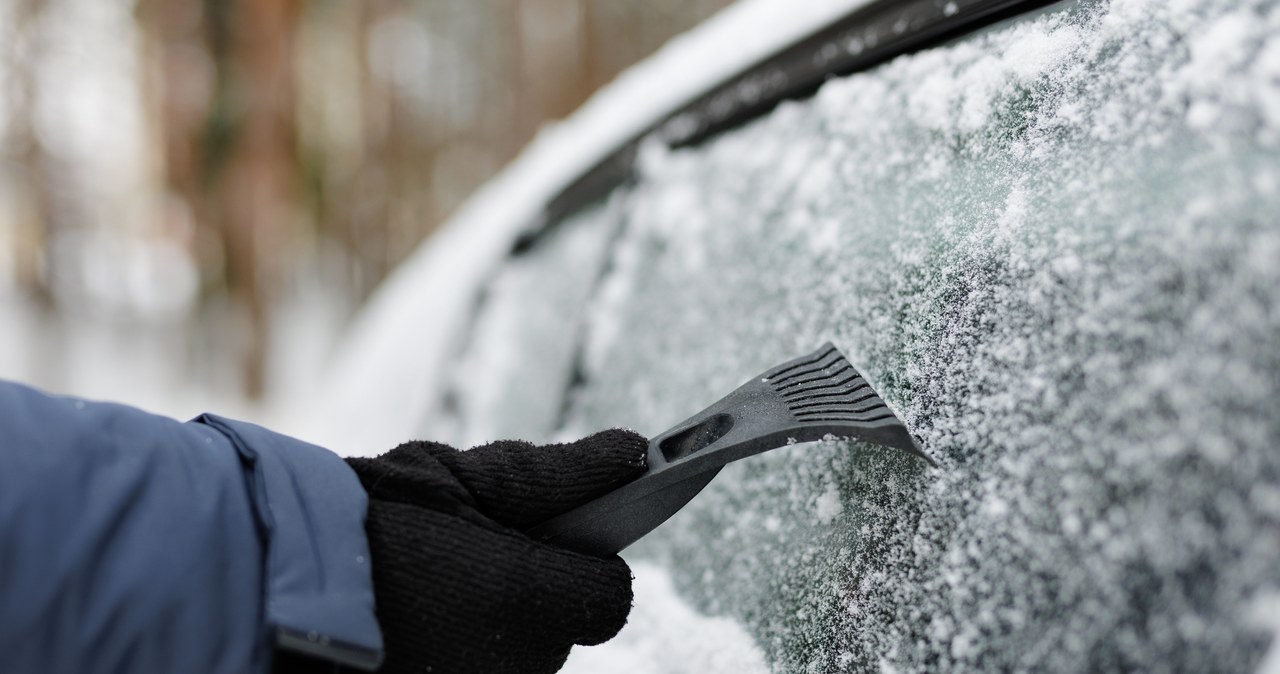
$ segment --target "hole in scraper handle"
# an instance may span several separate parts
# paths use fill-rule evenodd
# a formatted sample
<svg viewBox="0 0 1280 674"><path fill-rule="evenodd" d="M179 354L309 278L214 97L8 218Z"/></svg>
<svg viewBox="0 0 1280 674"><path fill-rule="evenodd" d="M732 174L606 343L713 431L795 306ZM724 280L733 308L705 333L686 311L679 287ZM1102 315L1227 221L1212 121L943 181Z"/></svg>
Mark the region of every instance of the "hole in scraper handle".
<svg viewBox="0 0 1280 674"><path fill-rule="evenodd" d="M724 413L719 413L695 425L680 431L662 440L659 444L663 457L669 462L673 462L690 455L714 443L730 431L735 423L731 415Z"/></svg>

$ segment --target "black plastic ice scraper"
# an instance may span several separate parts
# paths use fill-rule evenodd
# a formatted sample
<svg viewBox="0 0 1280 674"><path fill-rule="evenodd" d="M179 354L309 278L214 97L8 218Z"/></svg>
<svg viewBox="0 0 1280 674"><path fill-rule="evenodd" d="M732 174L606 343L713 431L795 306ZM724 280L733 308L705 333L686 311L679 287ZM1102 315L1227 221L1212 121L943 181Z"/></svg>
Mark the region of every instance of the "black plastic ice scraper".
<svg viewBox="0 0 1280 674"><path fill-rule="evenodd" d="M898 418L837 349L829 342L815 352L769 369L718 402L649 441L647 471L637 479L575 509L537 525L527 532L531 537L595 556L617 553L664 522L700 492L726 464L785 445L820 440L829 435L902 449L933 465Z"/></svg>

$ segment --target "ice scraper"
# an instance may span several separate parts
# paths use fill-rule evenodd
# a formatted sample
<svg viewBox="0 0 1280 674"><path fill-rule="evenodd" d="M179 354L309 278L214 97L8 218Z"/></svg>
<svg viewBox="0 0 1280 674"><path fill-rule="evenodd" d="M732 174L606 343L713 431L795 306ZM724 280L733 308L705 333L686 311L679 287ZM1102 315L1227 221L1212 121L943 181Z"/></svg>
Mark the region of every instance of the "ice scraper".
<svg viewBox="0 0 1280 674"><path fill-rule="evenodd" d="M647 471L635 480L573 510L543 522L526 532L533 538L589 554L615 554L659 526L699 493L727 463L791 444L815 441L834 436L901 449L933 464L894 413L834 345L827 343L816 351L777 366L751 380L711 406L649 441Z"/></svg>

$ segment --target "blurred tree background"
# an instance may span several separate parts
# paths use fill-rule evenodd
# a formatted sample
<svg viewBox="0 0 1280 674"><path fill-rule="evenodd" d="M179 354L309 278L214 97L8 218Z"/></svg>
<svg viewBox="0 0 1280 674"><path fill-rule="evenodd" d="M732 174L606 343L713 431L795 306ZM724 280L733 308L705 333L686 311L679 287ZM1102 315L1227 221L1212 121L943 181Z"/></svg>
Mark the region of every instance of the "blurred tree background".
<svg viewBox="0 0 1280 674"><path fill-rule="evenodd" d="M279 371L317 366L324 350L373 287L480 184L516 154L545 122L563 117L624 68L728 3L722 0L0 0L0 322L0 374L63 390L112 396L122 375L156 383L157 392L192 380L254 399L272 387Z"/></svg>

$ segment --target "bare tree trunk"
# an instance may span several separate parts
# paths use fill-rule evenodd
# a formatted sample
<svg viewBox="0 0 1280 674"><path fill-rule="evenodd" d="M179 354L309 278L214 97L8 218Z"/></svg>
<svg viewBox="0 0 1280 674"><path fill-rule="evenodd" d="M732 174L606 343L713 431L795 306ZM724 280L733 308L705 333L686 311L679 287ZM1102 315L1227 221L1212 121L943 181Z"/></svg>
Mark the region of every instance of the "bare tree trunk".
<svg viewBox="0 0 1280 674"><path fill-rule="evenodd" d="M269 307L288 264L286 254L299 196L298 171L295 148L294 71L292 59L299 8L298 0L229 0L225 26L228 30L221 38L225 51L219 54L220 103L229 114L223 159L211 177L213 204L211 221L221 234L226 258L226 286L229 297L242 311L249 338L242 355L246 394L258 398L265 388L267 350L269 343Z"/></svg>
<svg viewBox="0 0 1280 674"><path fill-rule="evenodd" d="M194 250L200 264L205 311L210 307L208 300L225 296L231 309L230 324L211 327L231 338L230 350L239 357L244 391L253 398L261 395L265 385L271 295L280 273L298 195L295 141L292 51L299 11L297 0L213 0L203 3L166 0L143 0L138 12L159 53L158 68L165 176L173 206L194 221Z"/></svg>
<svg viewBox="0 0 1280 674"><path fill-rule="evenodd" d="M19 191L22 196L22 222L19 226L24 241L18 255L17 275L20 286L45 311L52 311L55 300L52 287L57 262L50 245L56 238L59 228L64 223L51 190L49 174L55 169L36 131L36 98L39 94L35 77L43 40L37 28L45 5L45 0L18 0L15 13L15 34L26 36L25 50L12 49L11 58L19 97L23 102L10 125L10 145L19 148L16 158L21 173Z"/></svg>

